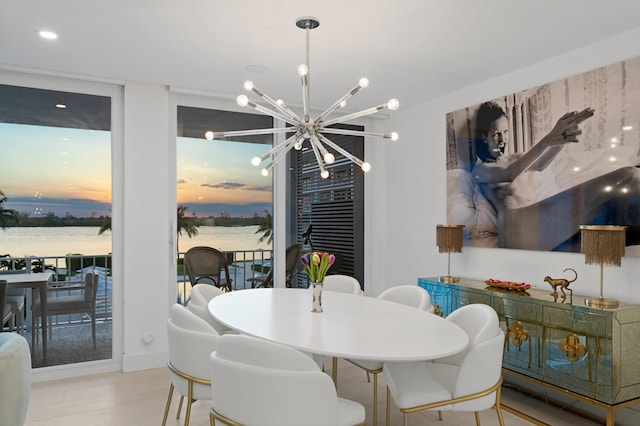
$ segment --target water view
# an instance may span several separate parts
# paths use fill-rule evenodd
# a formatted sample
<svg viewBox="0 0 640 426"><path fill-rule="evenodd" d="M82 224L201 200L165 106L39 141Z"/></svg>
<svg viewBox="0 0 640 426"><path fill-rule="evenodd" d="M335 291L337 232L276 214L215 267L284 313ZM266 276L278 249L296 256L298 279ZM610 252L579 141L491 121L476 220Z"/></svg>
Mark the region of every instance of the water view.
<svg viewBox="0 0 640 426"><path fill-rule="evenodd" d="M88 255L101 255L111 253L112 249L112 236L110 231L98 236L98 227L13 227L0 231L0 255L9 254L13 257L32 256L46 257L53 256L62 256L70 253ZM271 245L265 242L259 243L260 234L256 234L258 226L229 227L213 226L199 226L197 235L191 238L183 234L179 239L179 249L181 253L192 247L202 245L213 247L223 251L254 250L258 249L271 250Z"/></svg>

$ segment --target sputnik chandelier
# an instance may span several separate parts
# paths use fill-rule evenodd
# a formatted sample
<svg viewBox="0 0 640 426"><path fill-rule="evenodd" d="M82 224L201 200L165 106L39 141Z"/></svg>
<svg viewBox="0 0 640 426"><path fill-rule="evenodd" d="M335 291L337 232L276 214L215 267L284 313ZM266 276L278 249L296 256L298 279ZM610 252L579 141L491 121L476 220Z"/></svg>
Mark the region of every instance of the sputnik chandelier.
<svg viewBox="0 0 640 426"><path fill-rule="evenodd" d="M206 131L205 138L211 140L219 138L251 135L293 133L294 134L262 155L251 159L251 165L258 166L271 155L271 161L261 172L263 176L267 176L276 163L292 149L301 150L304 143L308 142L314 153L319 166L321 177L326 179L330 175L325 166L334 163L335 157L327 148L331 148L359 166L365 173L371 169L371 165L359 159L326 137L325 134L379 137L396 141L399 135L394 132L390 134L333 128L329 126L376 113L385 110L396 110L399 105L398 99L392 99L384 104L330 119L326 118L339 108L345 107L346 101L360 90L367 87L370 82L365 78L361 78L357 85L315 118L310 118L309 83L309 30L319 27L319 21L312 17L301 17L296 22L296 26L306 31L306 63L299 65L298 70L302 84L303 117L301 118L280 99L275 100L255 86L252 81L245 81L244 89L254 93L270 105L273 109L257 104L244 95L239 95L236 102L241 106L249 106L264 114L269 115L291 125L286 127L222 132Z"/></svg>

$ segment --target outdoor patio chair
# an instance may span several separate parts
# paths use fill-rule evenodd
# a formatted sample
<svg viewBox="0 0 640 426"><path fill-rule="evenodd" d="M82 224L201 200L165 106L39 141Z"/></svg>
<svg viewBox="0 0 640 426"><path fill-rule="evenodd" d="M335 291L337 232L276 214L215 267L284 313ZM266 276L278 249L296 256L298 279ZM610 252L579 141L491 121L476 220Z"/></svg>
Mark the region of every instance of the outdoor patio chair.
<svg viewBox="0 0 640 426"><path fill-rule="evenodd" d="M292 286L291 282L300 258L301 248L299 244L290 245L286 250L285 281L286 287L290 288ZM266 288L273 287L273 264L267 275L248 278L247 281L251 283L251 288Z"/></svg>
<svg viewBox="0 0 640 426"><path fill-rule="evenodd" d="M85 276L83 285L63 285L56 287L50 287L48 291L50 295L47 299L46 305L48 318L56 315L77 314L88 314L91 318L93 347L96 348L96 301L98 281L98 276L94 272L88 271ZM35 330L36 320L40 315L41 309L40 305L41 301L38 297L32 307L32 330ZM68 292L68 295L54 295L64 292ZM52 322L49 320L49 330L52 330Z"/></svg>
<svg viewBox="0 0 640 426"><path fill-rule="evenodd" d="M14 315L11 310L11 306L5 302L6 300L7 287L8 285L6 281L0 280L0 331L4 331L4 324L12 320Z"/></svg>
<svg viewBox="0 0 640 426"><path fill-rule="evenodd" d="M15 323L15 328L19 334L22 334L22 321L24 317L25 301L26 293L25 289L19 288L13 288L7 287L5 302L9 307L14 316L11 320ZM4 271L0 271L0 280L3 275L22 273L26 273L28 270L6 270Z"/></svg>
<svg viewBox="0 0 640 426"><path fill-rule="evenodd" d="M205 246L198 246L190 249L185 253L184 260L184 264L192 286L201 283L205 283L214 285L228 291L232 291L232 280L229 273L227 258L224 253L214 248ZM221 276L224 269L224 278Z"/></svg>

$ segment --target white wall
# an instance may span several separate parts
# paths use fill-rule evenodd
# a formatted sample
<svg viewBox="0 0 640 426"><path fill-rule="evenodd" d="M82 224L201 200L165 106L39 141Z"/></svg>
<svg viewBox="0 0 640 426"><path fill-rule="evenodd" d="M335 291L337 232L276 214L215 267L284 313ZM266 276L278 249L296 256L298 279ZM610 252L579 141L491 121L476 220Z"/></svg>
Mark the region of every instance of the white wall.
<svg viewBox="0 0 640 426"><path fill-rule="evenodd" d="M124 132L123 256L124 294L124 343L123 370L128 371L163 366L167 360L167 343L166 324L169 304L175 300L175 268L175 257L173 253L175 204L175 132L175 120L169 123L174 114L170 113L168 87L128 81L125 85ZM150 342L143 341L143 336L152 338Z"/></svg>
<svg viewBox="0 0 640 426"><path fill-rule="evenodd" d="M461 108L640 55L639 29L505 75L464 88L418 107L396 111L390 118L391 125L400 135L399 146L382 145L378 157L384 157L385 176L383 196L376 198L374 208L378 211L384 211L382 222L373 226L377 231L374 236L367 236L368 240L376 239L366 247L375 247L372 263L385 263L384 273L372 274L372 294L378 294L383 288L403 283L415 283L417 277L435 276L447 273L447 255L438 253L435 241L435 224L446 223L445 184L445 113ZM501 249L465 248L461 254L453 254L451 258L451 274L483 280L490 277L505 280L530 282L534 287L549 287L542 281L545 275L563 276L563 270L569 266L578 272L580 278L571 286L576 294L599 296L599 266L585 265L583 254ZM625 301L640 302L640 291L637 287L637 277L640 272L640 257L624 257L621 268L604 268L604 297L615 297Z"/></svg>

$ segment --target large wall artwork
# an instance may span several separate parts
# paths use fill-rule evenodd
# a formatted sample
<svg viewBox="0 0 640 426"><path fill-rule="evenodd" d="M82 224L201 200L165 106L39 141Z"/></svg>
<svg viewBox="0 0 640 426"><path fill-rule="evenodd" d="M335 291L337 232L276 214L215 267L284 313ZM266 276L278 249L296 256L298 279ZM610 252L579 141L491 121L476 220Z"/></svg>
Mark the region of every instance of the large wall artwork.
<svg viewBox="0 0 640 426"><path fill-rule="evenodd" d="M640 57L628 60L451 112L446 115L447 145L447 223L465 225L465 244L472 246L572 252L580 252L580 225L595 224L628 225L626 239L627 255L640 255Z"/></svg>

